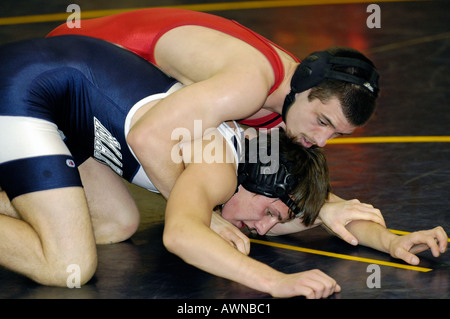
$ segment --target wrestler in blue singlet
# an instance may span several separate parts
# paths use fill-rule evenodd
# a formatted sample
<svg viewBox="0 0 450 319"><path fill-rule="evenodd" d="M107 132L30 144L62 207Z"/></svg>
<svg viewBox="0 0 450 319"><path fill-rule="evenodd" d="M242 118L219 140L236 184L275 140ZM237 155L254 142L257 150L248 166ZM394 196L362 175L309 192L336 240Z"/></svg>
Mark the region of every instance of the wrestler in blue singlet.
<svg viewBox="0 0 450 319"><path fill-rule="evenodd" d="M0 187L5 190L11 200L17 196L34 191L72 186L82 186L76 167L91 157L111 167L115 172L129 181L157 192L143 173L139 163L126 143L127 124L136 108L151 100L163 98L172 87L180 86L177 81L169 77L145 60L130 52L104 41L87 37L70 35L51 38L27 40L0 46Z"/></svg>

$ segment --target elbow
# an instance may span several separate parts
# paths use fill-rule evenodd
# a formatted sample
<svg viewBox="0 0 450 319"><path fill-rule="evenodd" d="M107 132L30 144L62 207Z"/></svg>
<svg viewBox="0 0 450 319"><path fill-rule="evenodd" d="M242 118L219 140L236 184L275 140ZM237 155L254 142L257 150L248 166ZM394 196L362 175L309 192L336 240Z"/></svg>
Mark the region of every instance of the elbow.
<svg viewBox="0 0 450 319"><path fill-rule="evenodd" d="M161 154L161 150L165 150L169 142L162 131L151 125L140 126L136 125L131 128L126 137L127 144L128 144L140 161L145 160L148 156L153 155L158 153ZM154 155L152 159L154 162Z"/></svg>
<svg viewBox="0 0 450 319"><path fill-rule="evenodd" d="M175 232L169 231L168 232L165 228L164 230L163 237L163 244L164 246L169 252L178 256L180 256L180 247L179 236L177 236Z"/></svg>
<svg viewBox="0 0 450 319"><path fill-rule="evenodd" d="M163 237L163 244L166 249L173 254L174 254L186 261L187 256L193 247L195 247L195 244L193 244L192 237L194 235L189 232L189 226L183 225L183 222L177 222L173 223L166 223L164 228Z"/></svg>
<svg viewBox="0 0 450 319"><path fill-rule="evenodd" d="M177 231L168 227L164 227L163 238L163 244L166 249L170 252L174 254L179 255L179 253L181 245L180 240L180 236L177 235Z"/></svg>
<svg viewBox="0 0 450 319"><path fill-rule="evenodd" d="M173 251L172 247L174 247L174 240L173 235L168 232L165 227L163 234L163 243L164 247L170 252L174 252Z"/></svg>
<svg viewBox="0 0 450 319"><path fill-rule="evenodd" d="M137 150L142 149L146 146L151 146L147 138L146 140L146 136L153 136L151 132L144 132L142 129L133 127L129 132L127 135L126 140L128 144L135 153L137 153Z"/></svg>

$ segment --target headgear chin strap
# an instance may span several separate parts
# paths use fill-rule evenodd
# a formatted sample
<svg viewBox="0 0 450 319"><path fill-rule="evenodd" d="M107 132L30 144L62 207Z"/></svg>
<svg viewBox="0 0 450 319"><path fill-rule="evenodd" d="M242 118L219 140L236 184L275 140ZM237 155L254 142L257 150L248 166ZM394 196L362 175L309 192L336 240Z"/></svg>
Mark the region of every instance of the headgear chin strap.
<svg viewBox="0 0 450 319"><path fill-rule="evenodd" d="M362 86L369 91L377 98L379 91L378 81L379 75L376 69L371 65L357 58L341 57L336 57L325 51L319 51L311 54L304 60L300 64L297 68L291 80L291 90L285 99L282 111L282 119L286 122L287 111L294 102L296 94L307 90L319 84L326 79L338 80L355 84ZM362 69L366 71L368 76L363 78L340 71L333 70L334 66L354 67Z"/></svg>
<svg viewBox="0 0 450 319"><path fill-rule="evenodd" d="M298 183L293 176L289 172L291 164L286 161L280 153L275 156L271 154L271 160L264 164L261 160L262 156L258 156L258 152L252 152L248 150L256 148L249 147L249 143L258 143L258 138L255 138L250 141L246 140L246 147L245 162L239 163L238 172L238 183L251 192L272 198L278 198L287 205L290 210L298 217L302 216L303 212L298 205L290 196L294 190ZM258 146L259 155L261 155L261 149L262 145ZM268 142L266 153L270 148L270 143Z"/></svg>

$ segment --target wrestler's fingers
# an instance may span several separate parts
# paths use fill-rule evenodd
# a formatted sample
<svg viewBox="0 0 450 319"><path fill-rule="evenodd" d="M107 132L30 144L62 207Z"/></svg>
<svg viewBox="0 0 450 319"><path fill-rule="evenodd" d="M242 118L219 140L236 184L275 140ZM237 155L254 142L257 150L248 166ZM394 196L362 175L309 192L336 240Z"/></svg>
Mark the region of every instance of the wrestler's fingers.
<svg viewBox="0 0 450 319"><path fill-rule="evenodd" d="M406 250L410 253L414 254L430 249L434 257L440 257L440 251L439 247L438 240L435 235L435 230L428 230L426 231L421 231L415 232L405 236L404 239L406 240L402 246L402 249ZM407 256L407 254L405 253L400 254L401 249L397 249L399 250L395 252L399 255L403 255Z"/></svg>
<svg viewBox="0 0 450 319"><path fill-rule="evenodd" d="M437 241L438 241L439 245L439 249L441 253L445 253L447 249L448 245L448 236L444 229L440 226L437 227L432 230L435 232Z"/></svg>
<svg viewBox="0 0 450 319"><path fill-rule="evenodd" d="M309 286L313 288L315 295L315 299L322 298L326 298L332 294L336 292L340 292L341 288L334 279L329 276L321 271L316 269L311 271L309 285Z"/></svg>
<svg viewBox="0 0 450 319"><path fill-rule="evenodd" d="M248 255L250 252L250 239L245 235L241 233L240 235L239 233L238 246L239 251L240 251L246 255Z"/></svg>
<svg viewBox="0 0 450 319"><path fill-rule="evenodd" d="M226 241L233 247L235 248L242 253L246 255L248 255L250 251L250 241L248 237L243 234L239 235L236 235L236 233L229 233L226 237Z"/></svg>
<svg viewBox="0 0 450 319"><path fill-rule="evenodd" d="M420 259L415 255L402 247L396 249L396 251L391 255L395 258L401 259L409 264L414 265L418 265L420 261Z"/></svg>
<svg viewBox="0 0 450 319"><path fill-rule="evenodd" d="M384 227L386 227L386 225L385 221L383 217L378 209L368 210L370 211L364 210L360 210L358 209L353 212L351 216L353 221L354 220L362 220L371 221L375 223L379 224Z"/></svg>
<svg viewBox="0 0 450 319"><path fill-rule="evenodd" d="M415 245L408 251L411 253L415 255L425 251L429 249L428 245L426 244L418 244L420 245Z"/></svg>
<svg viewBox="0 0 450 319"><path fill-rule="evenodd" d="M440 251L438 243L438 240L435 235L436 235L434 230L429 230L431 231L425 231L416 233L412 233L417 235L413 237L414 243L418 245L422 244L426 244L429 248L431 251L433 256L435 257L439 257L440 255Z"/></svg>
<svg viewBox="0 0 450 319"><path fill-rule="evenodd" d="M363 208L363 211L370 213L373 218L372 222L373 221L376 222L384 226L386 226L383 215L379 209L373 207L373 206L374 205L362 203L364 204L361 204Z"/></svg>
<svg viewBox="0 0 450 319"><path fill-rule="evenodd" d="M332 231L326 226L323 223L324 228L328 230L331 234L332 233L340 238L346 242L354 246L358 245L358 241L356 237L349 232L343 225L336 225Z"/></svg>
<svg viewBox="0 0 450 319"><path fill-rule="evenodd" d="M286 284L281 286L285 288L281 290L287 289L290 293L285 296L296 295L302 295L309 299L313 299L326 298L336 292L340 292L341 288L334 279L317 269L310 270L300 273L288 275L289 280ZM291 288L294 288L294 293L290 292ZM283 294L287 293L283 290Z"/></svg>

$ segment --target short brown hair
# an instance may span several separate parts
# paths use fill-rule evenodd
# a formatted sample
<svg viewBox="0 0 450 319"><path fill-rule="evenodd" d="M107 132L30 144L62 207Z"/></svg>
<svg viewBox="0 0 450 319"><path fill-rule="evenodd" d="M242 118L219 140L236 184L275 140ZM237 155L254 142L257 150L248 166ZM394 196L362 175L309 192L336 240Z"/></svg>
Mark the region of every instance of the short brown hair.
<svg viewBox="0 0 450 319"><path fill-rule="evenodd" d="M324 103L332 97L337 97L342 106L343 112L350 124L357 126L361 126L365 124L372 115L375 109L377 96L373 94L362 86L343 81L326 79L316 86L312 87L308 98L310 101L316 98ZM327 52L336 57L345 57L358 59L363 61L374 67L373 62L360 52L354 49L343 47L333 47L326 50ZM356 67L336 66L332 69L342 72L364 78L368 76L365 70Z"/></svg>

